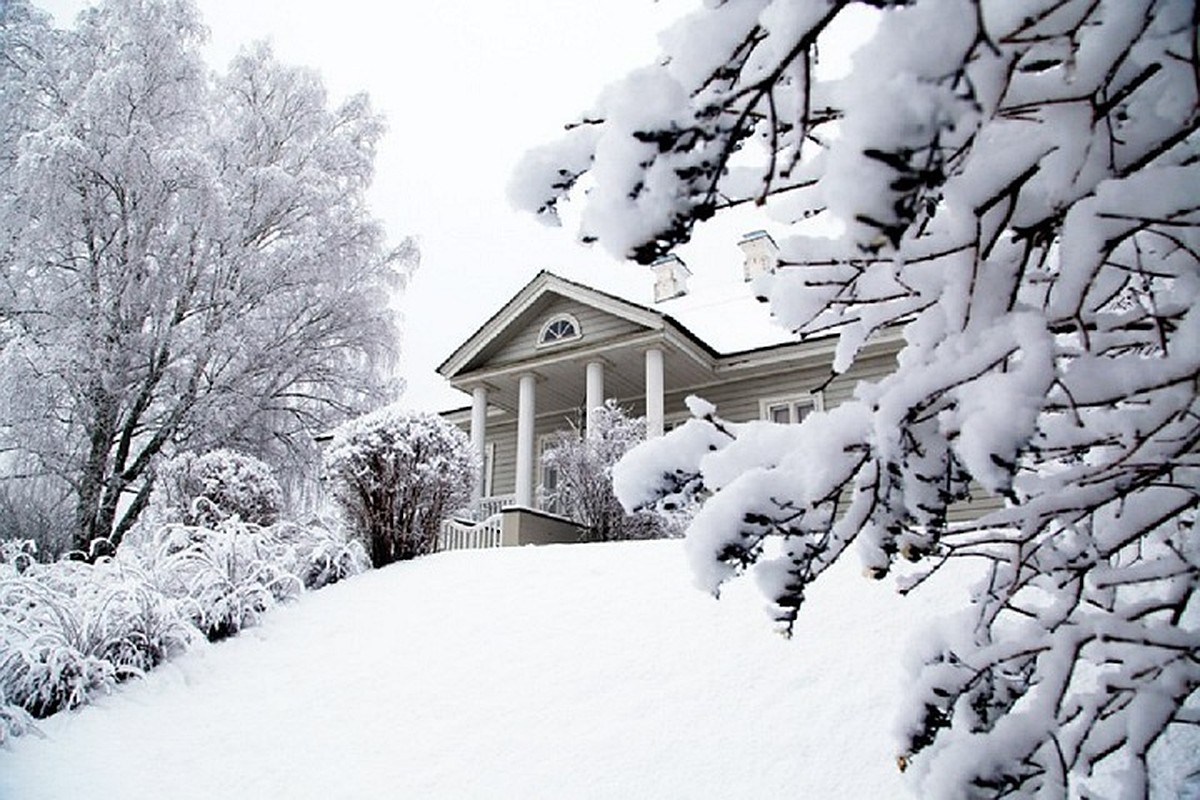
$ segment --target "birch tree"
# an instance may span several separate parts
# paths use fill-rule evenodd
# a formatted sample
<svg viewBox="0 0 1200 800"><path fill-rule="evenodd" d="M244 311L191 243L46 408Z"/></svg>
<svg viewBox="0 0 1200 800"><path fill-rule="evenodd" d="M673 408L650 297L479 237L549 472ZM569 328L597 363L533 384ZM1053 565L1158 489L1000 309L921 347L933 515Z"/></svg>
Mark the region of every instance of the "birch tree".
<svg viewBox="0 0 1200 800"><path fill-rule="evenodd" d="M25 0L11 0L0 9L3 96L20 101L6 108L0 201L0 257L4 348L0 358L6 486L36 479L47 493L56 488L72 507L73 545L86 550L97 538L118 542L150 498L155 460L175 450L232 446L283 465L312 460L311 435L387 396L396 329L389 302L415 255L410 244L389 250L381 225L368 213L364 198L383 124L362 94L332 106L315 72L278 63L266 45L245 49L222 75L207 70L199 53L206 31L191 0L111 0L83 13L72 30L58 31Z"/></svg>
<svg viewBox="0 0 1200 800"><path fill-rule="evenodd" d="M963 596L963 609L922 640L922 664L907 690L897 757L926 797L1146 797L1153 746L1200 722L1200 548L1194 526L1200 490L1200 193L1198 10L1188 0L730 0L706 4L663 35L664 59L614 85L559 141L529 154L512 188L515 201L551 221L571 196L582 202L580 237L645 263L688 240L695 225L736 205L755 204L791 233L780 237L781 267L756 287L779 321L802 338L838 336L834 373L849 370L862 345L883 329L903 329L904 347L890 376L859 385L852 401L793 426L730 423L700 397L691 400L694 420L635 451L617 468L618 493L629 508L708 495L687 536L700 579L712 590L745 571L756 571L782 629L790 632L809 586L854 546L872 577L894 575L902 592L918 591L929 575L961 560L981 564L982 578ZM866 18L877 27L844 77L828 77L820 59L838 25ZM949 506L973 493L1003 499L1003 508L965 525L948 524ZM827 216L841 224L839 238L818 237L807 227Z"/></svg>

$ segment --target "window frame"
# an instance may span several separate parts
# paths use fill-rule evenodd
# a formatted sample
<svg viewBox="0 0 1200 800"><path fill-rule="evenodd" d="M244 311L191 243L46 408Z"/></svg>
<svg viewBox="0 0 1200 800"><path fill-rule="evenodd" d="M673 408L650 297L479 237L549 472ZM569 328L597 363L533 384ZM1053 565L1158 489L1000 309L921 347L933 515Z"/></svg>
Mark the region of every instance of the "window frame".
<svg viewBox="0 0 1200 800"><path fill-rule="evenodd" d="M536 342L536 348L552 347L581 339L583 337L582 328L578 320L574 315L567 313L560 313L552 316L544 322L539 331ZM561 322L567 322L572 328L574 333L547 341L546 337L552 326Z"/></svg>
<svg viewBox="0 0 1200 800"><path fill-rule="evenodd" d="M811 392L759 399L759 419L773 423L772 410L784 406L788 406L789 418L788 423L775 423L779 424L798 424L802 419L797 419L796 410L798 406L808 406L809 413L825 411L823 391Z"/></svg>
<svg viewBox="0 0 1200 800"><path fill-rule="evenodd" d="M544 463L544 456L550 445L555 443L561 431L553 431L540 434L536 437L537 464L536 469L537 481L535 492L539 510L558 515L563 515L559 509L557 496L554 497L554 508L547 508L545 483L546 485L547 470L551 468ZM558 469L554 467L554 490L557 490L559 480Z"/></svg>

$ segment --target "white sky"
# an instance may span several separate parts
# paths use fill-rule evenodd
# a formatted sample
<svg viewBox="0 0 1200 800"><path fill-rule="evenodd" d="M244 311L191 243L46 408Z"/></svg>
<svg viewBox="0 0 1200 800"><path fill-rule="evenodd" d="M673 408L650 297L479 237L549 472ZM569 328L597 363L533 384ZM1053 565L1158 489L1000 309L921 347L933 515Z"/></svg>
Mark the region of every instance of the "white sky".
<svg viewBox="0 0 1200 800"><path fill-rule="evenodd" d="M437 365L540 269L546 268L577 279L599 276L612 283L614 270L630 282L651 281L645 268L617 264L598 249L576 245L568 229L551 229L509 207L504 192L515 164L526 149L551 139L593 101L603 87L658 55L657 33L699 2L695 0L443 0L381 4L364 0L196 0L213 35L208 51L210 65L222 70L239 47L258 39L270 39L281 61L314 67L321 73L334 101L364 89L388 119L389 130L379 150L371 199L374 213L385 221L393 242L415 234L422 249L422 264L399 303L403 314L402 372L408 383L404 404L437 411L466 402L434 373ZM698 278L706 270L740 270L739 233L764 226L751 219L725 226L680 253ZM87 0L33 0L66 27Z"/></svg>

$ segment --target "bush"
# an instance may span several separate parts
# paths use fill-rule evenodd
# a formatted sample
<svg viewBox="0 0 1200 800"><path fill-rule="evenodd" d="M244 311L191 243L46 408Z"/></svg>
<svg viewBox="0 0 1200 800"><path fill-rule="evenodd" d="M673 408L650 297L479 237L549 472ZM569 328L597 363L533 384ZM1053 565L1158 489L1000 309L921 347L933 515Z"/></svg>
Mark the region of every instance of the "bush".
<svg viewBox="0 0 1200 800"><path fill-rule="evenodd" d="M269 538L261 536L259 527L230 517L210 528L174 524L161 527L145 540L140 541L137 555L146 565L160 592L179 601L186 617L212 641L220 640L259 622L263 614L279 602L297 596L303 588L299 578L287 571L290 553L280 551Z"/></svg>
<svg viewBox="0 0 1200 800"><path fill-rule="evenodd" d="M348 538L335 528L318 523L303 525L288 523L279 523L272 528L272 534L290 550L289 570L300 579L305 589L314 590L360 573L370 568L370 559L362 543L356 539Z"/></svg>
<svg viewBox="0 0 1200 800"><path fill-rule="evenodd" d="M194 526L214 526L226 519L237 517L243 521L263 526L274 524L279 519L283 496L281 488L268 465L254 457L226 449L219 449L200 455L188 452L172 457L160 467L151 504L151 520L158 523L177 522Z"/></svg>
<svg viewBox="0 0 1200 800"><path fill-rule="evenodd" d="M65 708L73 708L110 689L123 679L138 675L189 647L196 634L171 600L158 593L138 563L105 558L93 564L66 560L47 565L31 565L20 574L10 573L0 581L0 696L40 718Z"/></svg>
<svg viewBox="0 0 1200 800"><path fill-rule="evenodd" d="M48 564L37 564L32 541L0 543L0 742L33 729L31 720L83 704L128 678L137 676L189 648L202 634L215 641L257 623L268 610L308 588L318 588L362 571L370 566L363 546L323 526L280 523L265 528L230 516L211 528L173 524L156 527L141 526L122 543L115 555L94 561L62 560Z"/></svg>
<svg viewBox="0 0 1200 800"><path fill-rule="evenodd" d="M37 732L37 728L33 724L32 717L20 706L8 704L2 692L0 692L0 747L4 746L11 740L31 732Z"/></svg>
<svg viewBox="0 0 1200 800"><path fill-rule="evenodd" d="M174 524L163 526L126 543L156 582L157 591L181 602L186 617L211 640L220 640L259 622L263 614L278 604L298 596L303 590L319 588L368 569L370 563L362 546L325 527L282 522L266 528L229 517L212 528Z"/></svg>
<svg viewBox="0 0 1200 800"><path fill-rule="evenodd" d="M31 566L37 563L38 546L34 539L11 539L0 541L0 578L21 574Z"/></svg>
<svg viewBox="0 0 1200 800"><path fill-rule="evenodd" d="M326 456L326 472L335 499L355 535L365 543L375 567L425 554L434 551L441 521L448 514L468 504L480 468L479 459L463 431L438 416L389 407L349 422L337 429Z"/></svg>
<svg viewBox="0 0 1200 800"><path fill-rule="evenodd" d="M645 439L645 418L630 418L611 400L602 407L594 410L592 416L593 430L585 434L577 430L560 433L544 457L546 464L555 468L559 477L553 498L561 511L589 528L589 537L600 541L655 538L681 535L686 523L649 511L626 512L613 492L612 468L631 448Z"/></svg>

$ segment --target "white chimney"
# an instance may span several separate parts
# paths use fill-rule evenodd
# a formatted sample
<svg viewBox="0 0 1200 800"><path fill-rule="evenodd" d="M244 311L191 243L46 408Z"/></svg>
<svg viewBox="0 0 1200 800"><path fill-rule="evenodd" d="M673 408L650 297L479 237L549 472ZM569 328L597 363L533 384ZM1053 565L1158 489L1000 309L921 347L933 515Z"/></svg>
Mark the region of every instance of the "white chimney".
<svg viewBox="0 0 1200 800"><path fill-rule="evenodd" d="M744 281L750 281L768 274L774 273L778 264L779 250L771 236L764 231L759 230L747 233L738 244L745 256L744 269Z"/></svg>
<svg viewBox="0 0 1200 800"><path fill-rule="evenodd" d="M687 279L691 274L686 265L677 257L673 255L666 255L658 259L651 265L654 275L654 298L657 303L687 294Z"/></svg>

